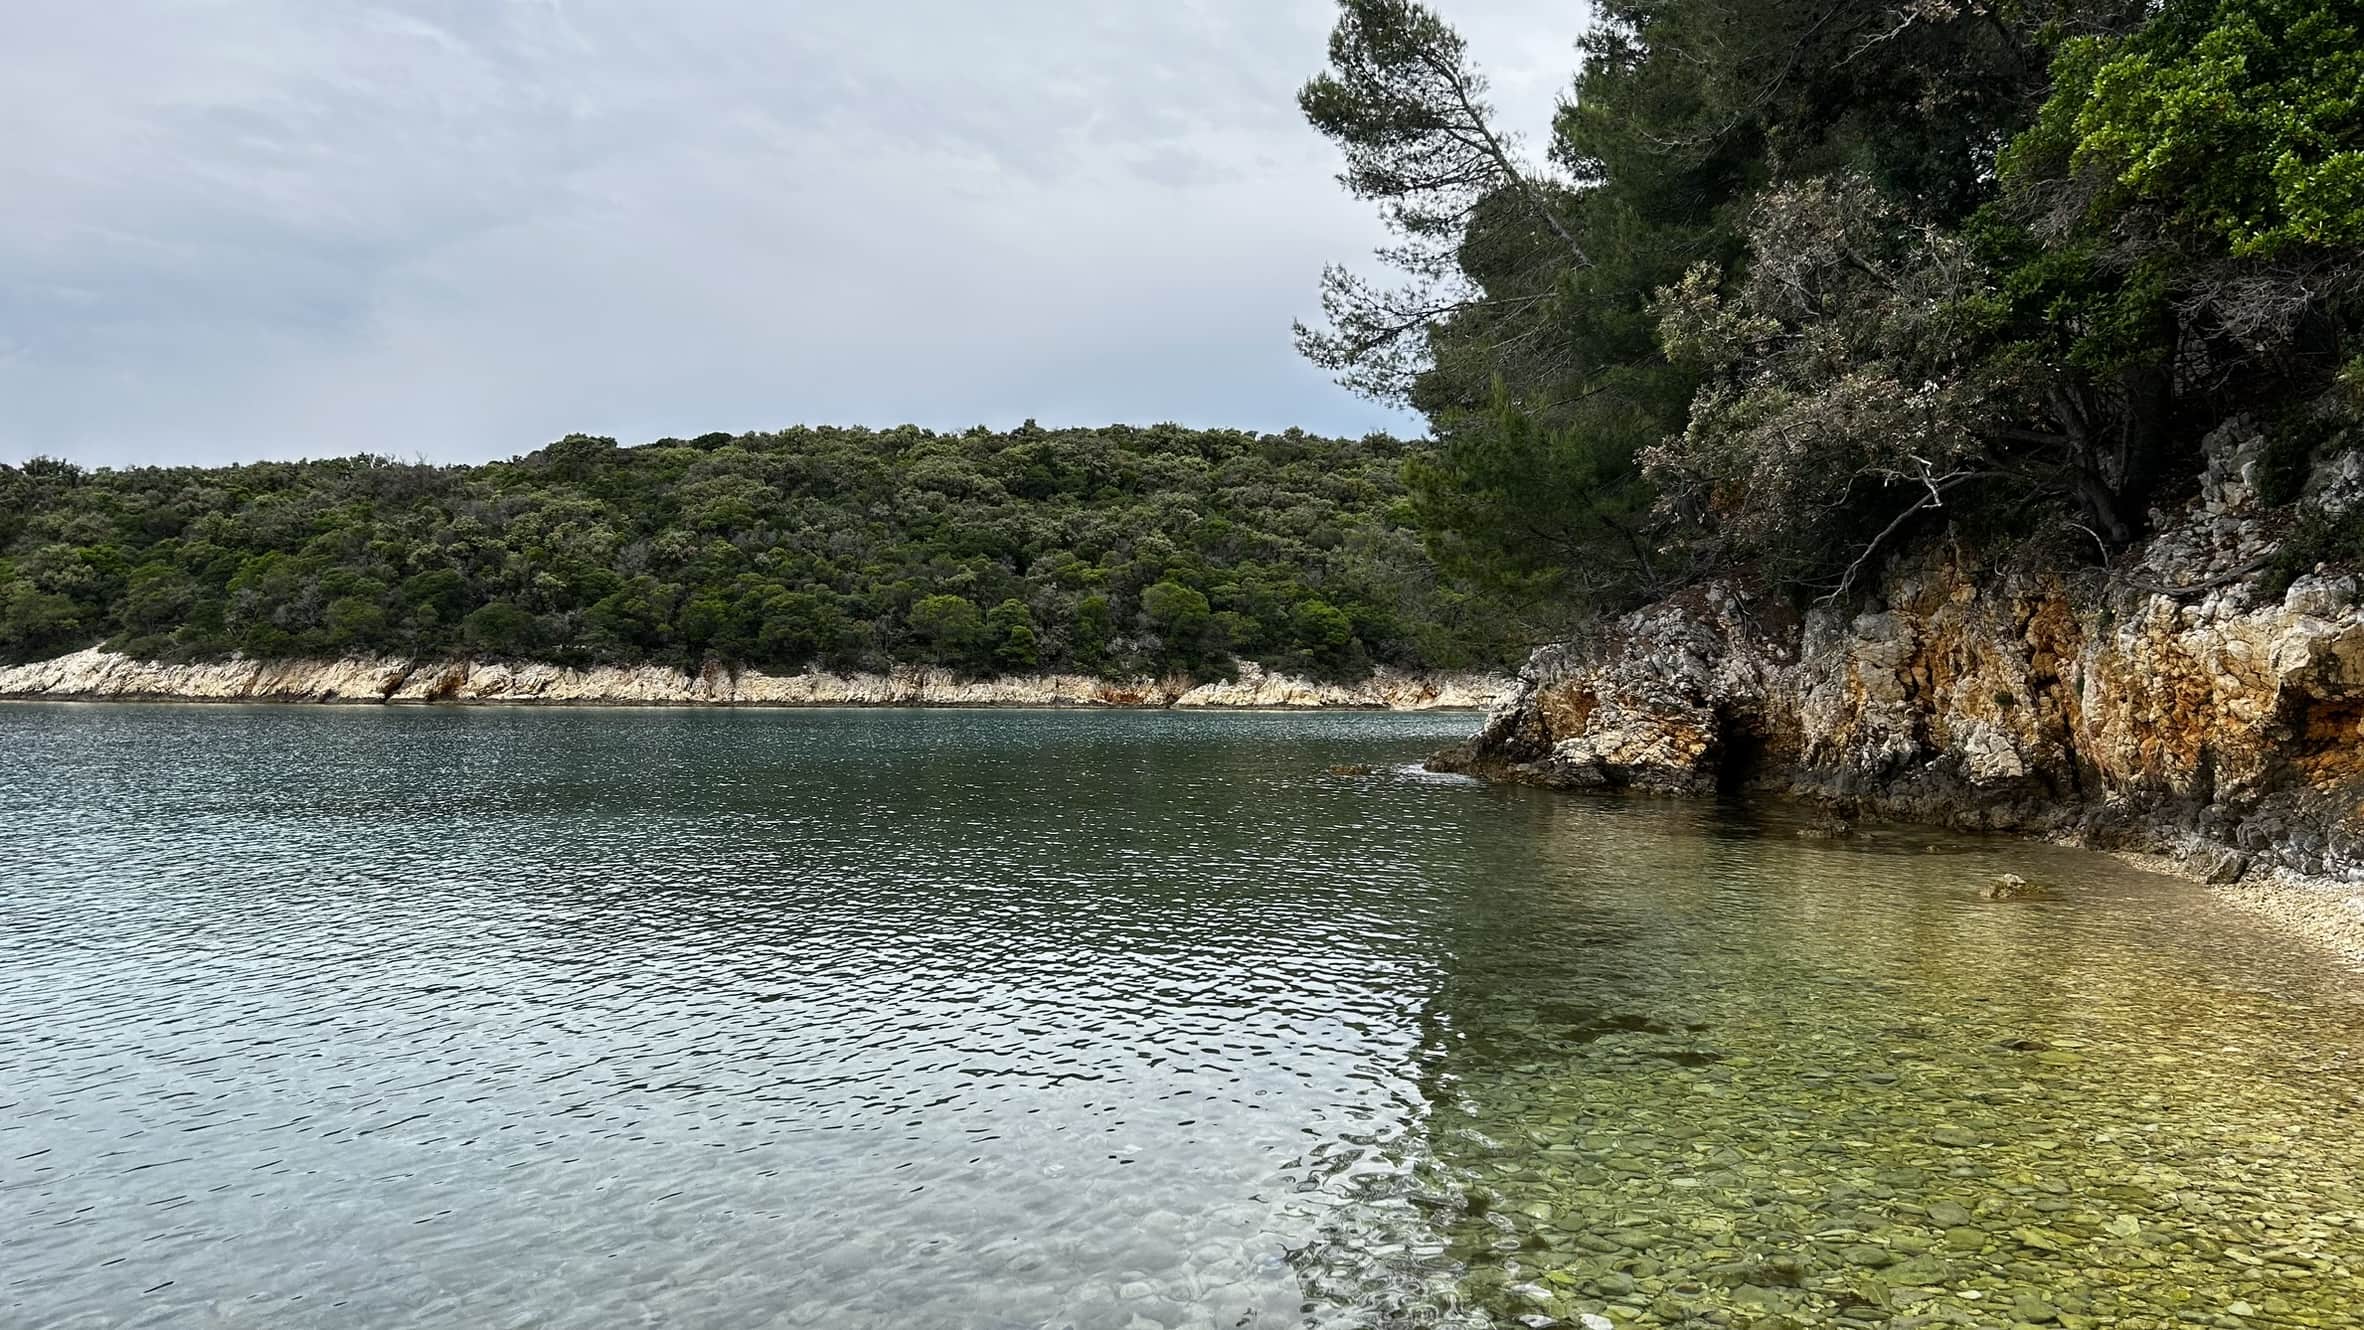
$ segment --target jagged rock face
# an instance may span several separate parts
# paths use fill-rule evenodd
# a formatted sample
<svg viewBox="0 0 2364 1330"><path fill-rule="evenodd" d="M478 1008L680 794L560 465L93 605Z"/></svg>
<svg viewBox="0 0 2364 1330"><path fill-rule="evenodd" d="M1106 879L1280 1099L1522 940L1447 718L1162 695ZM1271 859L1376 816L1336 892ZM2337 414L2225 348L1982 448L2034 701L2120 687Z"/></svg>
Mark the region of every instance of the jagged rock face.
<svg viewBox="0 0 2364 1330"><path fill-rule="evenodd" d="M1498 703L1468 753L1467 766L1565 788L1630 788L1663 793L1711 793L1731 766L1733 755L1761 740L1767 725L1761 710L1792 658L1781 642L1782 618L1768 627L1732 589L1712 584L1625 617L1590 639L1544 648L1531 659L1515 690Z"/></svg>
<svg viewBox="0 0 2364 1330"><path fill-rule="evenodd" d="M1475 741L1440 764L1550 786L1697 793L1742 784L1814 797L1884 815L1978 828L2074 833L2092 843L2208 857L2211 876L2235 876L2251 862L2364 881L2364 616L2353 576L2302 576L2280 599L2260 600L2248 575L2269 548L2244 478L2255 461L2253 440L2216 440L2203 494L2135 556L2109 572L2001 572L1935 550L1899 565L1871 605L1813 608L1799 620L1769 599L1714 585L1628 616L1593 638L1539 652ZM2333 485L2364 475L2350 458Z"/></svg>
<svg viewBox="0 0 2364 1330"><path fill-rule="evenodd" d="M0 697L52 699L161 699L274 701L501 702L554 704L749 705L1110 706L1114 707L1484 709L1509 689L1510 681L1478 674L1409 673L1383 669L1354 684L1325 683L1278 675L1245 663L1234 681L1198 684L1186 678L1106 680L1076 675L1034 675L970 680L940 669L908 668L885 674L810 673L787 676L709 667L695 674L658 666L572 668L532 663L374 659L162 663L143 661L93 648L45 662L0 669Z"/></svg>

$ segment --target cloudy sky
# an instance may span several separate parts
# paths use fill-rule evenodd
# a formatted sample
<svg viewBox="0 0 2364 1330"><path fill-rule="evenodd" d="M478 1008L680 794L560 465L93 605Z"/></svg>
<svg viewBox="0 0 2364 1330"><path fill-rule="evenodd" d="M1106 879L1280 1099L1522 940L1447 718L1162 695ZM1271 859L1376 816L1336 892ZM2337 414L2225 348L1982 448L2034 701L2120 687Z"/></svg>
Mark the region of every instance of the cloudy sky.
<svg viewBox="0 0 2364 1330"><path fill-rule="evenodd" d="M627 440L820 422L936 425L1161 421L1350 432L1407 423L1332 386L1290 351L1289 321L1313 313L1320 265L1368 252L1378 228L1334 183L1335 154L1296 117L1292 93L1321 64L1328 0L275 0L17 0L0 62L0 461L43 453L108 464L374 452L449 460L510 456L577 429ZM1443 0L1491 77L1506 120L1537 143L1571 67L1581 7L1547 0Z"/></svg>

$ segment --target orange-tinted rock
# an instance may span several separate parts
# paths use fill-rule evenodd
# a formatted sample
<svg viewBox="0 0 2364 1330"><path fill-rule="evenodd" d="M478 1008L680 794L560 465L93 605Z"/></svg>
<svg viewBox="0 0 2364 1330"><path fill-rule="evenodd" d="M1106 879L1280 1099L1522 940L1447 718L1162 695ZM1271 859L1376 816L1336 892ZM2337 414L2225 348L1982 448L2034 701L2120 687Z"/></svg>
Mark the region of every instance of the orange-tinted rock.
<svg viewBox="0 0 2364 1330"><path fill-rule="evenodd" d="M2306 576L2273 599L2243 575L2267 545L2235 485L2212 470L2209 487L2183 517L2114 570L1991 568L1936 549L1892 567L1875 595L1787 622L1777 599L1718 584L1630 614L1586 639L1539 651L1478 738L1445 765L1552 786L1691 792L1744 785L1787 791L1914 820L2078 835L2095 844L2173 851L2224 872L2224 857L2364 881L2364 618L2353 578Z"/></svg>

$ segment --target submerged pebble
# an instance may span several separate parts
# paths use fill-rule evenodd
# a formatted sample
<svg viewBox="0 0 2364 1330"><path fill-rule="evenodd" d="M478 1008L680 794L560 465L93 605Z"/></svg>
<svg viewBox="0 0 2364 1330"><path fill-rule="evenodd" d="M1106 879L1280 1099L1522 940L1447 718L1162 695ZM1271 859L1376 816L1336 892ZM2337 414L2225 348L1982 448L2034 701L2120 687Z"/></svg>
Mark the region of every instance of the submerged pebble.
<svg viewBox="0 0 2364 1330"><path fill-rule="evenodd" d="M1548 997L1510 985L1480 989L1455 1012L1455 1029L1512 1057L1459 1066L1447 1118L1507 1148L1483 1157L1447 1151L1441 1159L1506 1198L1523 1241L1501 1250L1455 1238L1474 1275L1497 1265L1550 1292L1549 1314L1618 1316L1613 1326L1788 1330L1819 1326L2178 1330L2195 1325L2351 1326L2364 1302L2364 1150L2351 1125L2364 1100L2364 1032L2337 1017L2343 1005L2287 1006L2266 986L2221 979L2201 966L2101 946L2077 952L2010 922L2037 915L1977 911L1994 925L1911 937L1843 927L1835 935L1713 932L1714 942L1675 948L1646 982L1680 993L1682 1020L1639 1006L1586 1015L1579 1000L1589 987L1615 993L1625 978L1584 976ZM1464 1276L1463 1297L1495 1325L1527 1310ZM1716 1059L1687 1066L1667 1053L1711 1049Z"/></svg>

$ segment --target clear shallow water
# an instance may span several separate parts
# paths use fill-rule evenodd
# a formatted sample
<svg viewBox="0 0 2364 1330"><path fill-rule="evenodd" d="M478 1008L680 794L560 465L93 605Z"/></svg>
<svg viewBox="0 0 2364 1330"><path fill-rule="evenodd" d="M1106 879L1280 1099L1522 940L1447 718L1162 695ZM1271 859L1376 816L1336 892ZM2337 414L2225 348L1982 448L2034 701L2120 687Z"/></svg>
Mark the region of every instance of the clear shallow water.
<svg viewBox="0 0 2364 1330"><path fill-rule="evenodd" d="M1621 1324L1841 1324L2354 1325L2364 1321L2364 987L2185 886L2066 851L1893 833L1865 843L1804 842L1778 816L1482 788L1398 769L1466 729L1468 717L922 712L759 712L0 706L0 1326L1462 1326L1608 1313ZM2057 900L1989 904L1976 889L1999 870L2058 883Z"/></svg>

